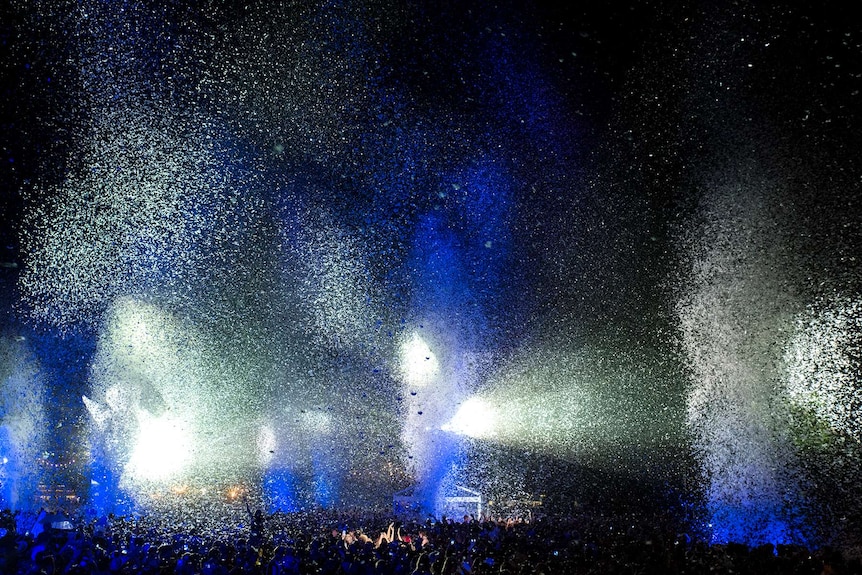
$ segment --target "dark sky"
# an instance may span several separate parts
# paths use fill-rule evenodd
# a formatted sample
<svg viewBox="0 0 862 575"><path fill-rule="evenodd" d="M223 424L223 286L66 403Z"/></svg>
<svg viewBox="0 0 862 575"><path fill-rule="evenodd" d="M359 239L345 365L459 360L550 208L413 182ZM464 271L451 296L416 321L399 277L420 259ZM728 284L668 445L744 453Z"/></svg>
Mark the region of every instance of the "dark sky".
<svg viewBox="0 0 862 575"><path fill-rule="evenodd" d="M488 29L512 37L501 45L500 57L521 58L510 71L537 71L553 93L554 123L571 122L557 129L569 156L615 186L637 177L661 219L671 216L675 206L688 200L674 197L678 174L702 159L698 154L708 139L738 141L740 130L794 156L823 157L813 163L834 166L833 175L852 172L858 132L859 49L858 24L839 2L762 6L748 2L720 3L709 6L692 2L634 2L560 8L559 3L448 3L432 6L417 2L391 12L407 36L381 38L381 56L389 58L391 77L413 92L458 109L457 99L501 79L480 68L489 60L478 53L489 48ZM17 2L5 7L0 41L2 69L2 203L4 248L17 242L13 224L21 218L18 190L27 180L61 178L73 133L80 119L68 93L78 77L68 6ZM138 3L160 9L175 29L182 29L182 19L195 19L216 33L242 13L241 3L218 3L218 9L205 4L192 8L164 3ZM463 73L481 76L464 90L440 90L456 84ZM387 11L385 6L373 5L358 17ZM576 138L568 131L573 122L578 132ZM647 148L653 159L640 153Z"/></svg>
<svg viewBox="0 0 862 575"><path fill-rule="evenodd" d="M293 128L326 130L345 141L364 139L357 153L325 141L317 148L302 148L283 165L269 164L270 184L303 171L307 182L339 183L342 192L316 198L349 219L364 211L392 210L395 200L361 195L381 178L389 144L394 161L404 141L418 147L416 175L432 188L444 167L475 149L488 150L505 143L518 203L516 267L531 269L538 293L528 314L571 314L585 323L635 325L634 318L667 319L668 283L679 267L679 233L697 213L707 175L752 160L781 185L797 212L798 235L809 238L795 247L811 251L810 272L852 282L857 268L846 264L859 248L859 95L862 64L858 23L839 2L761 5L755 2L638 2L562 7L553 2L410 3L397 8L380 3L333 4L305 19L266 3L180 3L138 2L125 5L134 16L85 32L75 3L14 2L4 8L0 32L2 101L0 105L0 238L5 324L16 321L8 315L16 278L25 262L19 248L24 210L21 189L54 189L80 159L80 145L93 105L79 88L104 51L106 66L95 79L124 89L127 76L171 93L178 111L202 104L233 136L238 156L259 157L278 137L290 141ZM312 96L298 102L298 115L251 119L244 89L259 99L262 116L282 113L265 95L273 77L254 53L233 68L251 67L249 74L207 66L209 56L230 53L230 43L253 42L256 23L238 33L236 24L268 14L299 27L286 41L302 40L309 56L307 70L299 69L292 90L313 91L313 77L337 78L330 104L362 92L363 70L342 71L327 53L362 63L375 78L377 92L356 99L354 110L332 115ZM371 166L345 167L370 150L376 155ZM203 101L195 102L195 84L214 85ZM405 119L392 131L387 124L401 109ZM114 38L124 38L119 51L109 49ZM278 39L271 42L272 58L277 62ZM116 22L137 23L134 32Z"/></svg>

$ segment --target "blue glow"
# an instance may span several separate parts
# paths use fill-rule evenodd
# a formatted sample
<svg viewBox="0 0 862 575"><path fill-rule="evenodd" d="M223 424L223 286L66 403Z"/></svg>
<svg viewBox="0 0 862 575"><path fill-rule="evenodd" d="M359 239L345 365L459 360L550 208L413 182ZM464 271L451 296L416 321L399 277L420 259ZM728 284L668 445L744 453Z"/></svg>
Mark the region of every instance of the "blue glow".
<svg viewBox="0 0 862 575"><path fill-rule="evenodd" d="M319 507L326 509L330 509L338 504L339 479L335 471L336 467L335 463L331 459L331 454L322 449L315 449L312 455L312 460L314 477L313 482L313 489L314 503Z"/></svg>
<svg viewBox="0 0 862 575"><path fill-rule="evenodd" d="M300 506L297 501L296 480L293 473L289 469L282 467L269 469L264 474L262 484L265 503L269 512L295 512L300 510Z"/></svg>
<svg viewBox="0 0 862 575"><path fill-rule="evenodd" d="M102 455L95 455L90 465L90 476L89 505L95 512L96 516L105 516L110 513L118 512L119 489L118 485L119 481L118 475L112 471L109 462L104 461Z"/></svg>
<svg viewBox="0 0 862 575"><path fill-rule="evenodd" d="M737 507L726 505L713 505L710 510L711 520L707 527L711 542L715 544L742 543L754 547L766 544L778 545L789 544L808 545L812 542L797 528L792 524L804 524L801 520L797 521L793 516L776 506L756 505Z"/></svg>
<svg viewBox="0 0 862 575"><path fill-rule="evenodd" d="M457 309L461 314L453 332L465 332L468 325L476 325L476 321L479 317L477 305L467 279L460 254L462 247L460 238L449 229L449 222L439 214L429 214L421 219L415 236L413 262L412 268L415 273L413 277L415 308L417 317L432 316Z"/></svg>
<svg viewBox="0 0 862 575"><path fill-rule="evenodd" d="M459 439L452 434L439 431L435 431L432 440L436 451L433 459L428 463L426 481L417 487L415 496L423 513L431 513L439 517L440 507L440 499L452 481L452 474L457 472L464 463L463 459L459 455Z"/></svg>
<svg viewBox="0 0 862 575"><path fill-rule="evenodd" d="M484 336L487 331L483 302L474 289L477 283L470 267L470 238L475 231L466 205L472 201L472 209L482 209L489 198L483 194L488 189L482 188L473 192L476 197L466 201L458 199L455 212L443 211L428 214L420 220L415 236L411 270L413 274L413 314L417 325L427 320L431 325L427 328L435 342L431 345L440 364L440 371L429 385L431 389L422 396L428 398L422 417L411 416L409 441L419 456L417 463L417 485L413 495L424 512L437 514L441 494L464 464L460 455L463 438L441 431L440 427L452 418L458 398L469 392L471 383L463 372L463 355L485 345Z"/></svg>
<svg viewBox="0 0 862 575"><path fill-rule="evenodd" d="M461 174L463 184L451 193L463 195L462 218L465 224L463 232L464 255L474 296L481 307L483 316L502 315L505 309L511 307L508 303L515 294L510 292L513 283L511 269L513 201L512 181L502 165L503 161L492 156L479 159ZM523 297L523 292L517 294L518 298Z"/></svg>
<svg viewBox="0 0 862 575"><path fill-rule="evenodd" d="M14 443L10 440L9 431L6 426L0 426L0 509L10 509L14 510L19 508L19 495L21 478ZM0 416L4 415L0 412Z"/></svg>

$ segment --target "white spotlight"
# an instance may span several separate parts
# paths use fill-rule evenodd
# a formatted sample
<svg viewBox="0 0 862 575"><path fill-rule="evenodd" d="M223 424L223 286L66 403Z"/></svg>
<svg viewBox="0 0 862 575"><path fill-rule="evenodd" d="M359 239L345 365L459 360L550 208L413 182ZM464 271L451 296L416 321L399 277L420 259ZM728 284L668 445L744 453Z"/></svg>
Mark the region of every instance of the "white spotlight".
<svg viewBox="0 0 862 575"><path fill-rule="evenodd" d="M132 480L161 481L170 479L182 471L190 459L192 442L187 427L180 421L167 416L154 417L141 410L138 414L139 426L137 440L128 464L126 471Z"/></svg>
<svg viewBox="0 0 862 575"><path fill-rule="evenodd" d="M263 425L259 431L257 440L258 458L262 465L267 465L272 461L277 445L277 441L275 433L273 429L270 425Z"/></svg>
<svg viewBox="0 0 862 575"><path fill-rule="evenodd" d="M418 386L427 385L439 371L439 364L437 358L428 345L418 334L414 333L411 338L403 343L401 347L402 364L402 368L408 384Z"/></svg>
<svg viewBox="0 0 862 575"><path fill-rule="evenodd" d="M495 436L496 414L487 402L477 397L473 397L462 404L452 420L442 426L442 430L478 439L489 438Z"/></svg>

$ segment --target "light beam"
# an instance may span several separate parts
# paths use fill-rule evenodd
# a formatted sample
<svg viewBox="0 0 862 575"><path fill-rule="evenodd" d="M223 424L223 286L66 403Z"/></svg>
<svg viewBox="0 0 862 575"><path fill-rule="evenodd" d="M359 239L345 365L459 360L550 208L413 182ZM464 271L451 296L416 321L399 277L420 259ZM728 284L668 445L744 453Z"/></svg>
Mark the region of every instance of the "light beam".
<svg viewBox="0 0 862 575"><path fill-rule="evenodd" d="M190 461L192 450L192 437L184 423L169 416L154 417L142 410L138 412L139 428L137 438L126 471L127 476L133 481L159 482L169 480L180 474Z"/></svg>
<svg viewBox="0 0 862 575"><path fill-rule="evenodd" d="M426 386L438 375L440 366L436 356L422 337L414 333L411 338L403 343L401 347L402 370L408 384L416 386Z"/></svg>
<svg viewBox="0 0 862 575"><path fill-rule="evenodd" d="M478 439L490 438L496 436L496 413L489 403L478 397L472 397L463 403L453 418L441 427L442 430Z"/></svg>

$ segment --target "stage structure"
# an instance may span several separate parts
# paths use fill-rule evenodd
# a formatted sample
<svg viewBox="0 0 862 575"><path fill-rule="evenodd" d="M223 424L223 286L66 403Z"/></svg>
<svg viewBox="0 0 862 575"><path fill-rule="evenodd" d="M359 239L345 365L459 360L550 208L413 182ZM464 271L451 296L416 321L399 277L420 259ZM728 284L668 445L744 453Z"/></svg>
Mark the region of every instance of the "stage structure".
<svg viewBox="0 0 862 575"><path fill-rule="evenodd" d="M397 517L422 516L432 514L438 517L446 516L459 520L466 515L472 515L478 520L483 512L485 501L480 492L460 485L454 485L438 494L434 511L425 509L422 500L418 495L419 491L418 486L414 485L393 494L393 512Z"/></svg>

